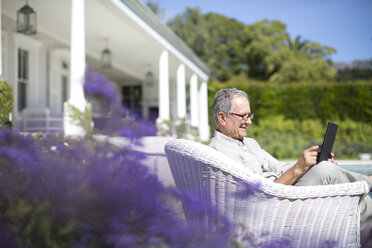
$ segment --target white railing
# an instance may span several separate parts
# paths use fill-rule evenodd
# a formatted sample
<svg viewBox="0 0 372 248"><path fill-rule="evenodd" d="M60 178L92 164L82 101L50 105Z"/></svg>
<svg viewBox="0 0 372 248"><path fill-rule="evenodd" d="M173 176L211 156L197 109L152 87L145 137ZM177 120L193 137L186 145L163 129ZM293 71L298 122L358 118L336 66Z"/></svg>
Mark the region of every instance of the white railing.
<svg viewBox="0 0 372 248"><path fill-rule="evenodd" d="M26 132L52 131L63 132L63 113L54 113L49 110L51 109L24 109L22 113L23 131Z"/></svg>

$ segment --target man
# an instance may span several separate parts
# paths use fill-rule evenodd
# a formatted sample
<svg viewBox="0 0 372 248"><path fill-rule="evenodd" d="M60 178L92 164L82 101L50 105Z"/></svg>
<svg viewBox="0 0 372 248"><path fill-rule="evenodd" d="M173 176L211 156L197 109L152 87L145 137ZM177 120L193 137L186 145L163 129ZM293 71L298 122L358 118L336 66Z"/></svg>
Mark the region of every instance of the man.
<svg viewBox="0 0 372 248"><path fill-rule="evenodd" d="M365 180L371 189L372 185L372 176L367 176L345 170L335 165L333 152L329 160L316 164L319 146L313 146L303 151L299 160L293 165L279 161L262 149L254 139L246 138L247 134L247 127L252 124L252 120L254 115L251 111L248 95L245 92L235 89L222 89L217 92L214 98L213 107L213 114L217 128L209 146L228 155L254 172L277 183L302 186L336 184L359 181ZM372 225L372 199L367 195L362 202L361 207L362 221L364 229ZM372 233L364 231L362 237L362 241L365 245L368 238Z"/></svg>

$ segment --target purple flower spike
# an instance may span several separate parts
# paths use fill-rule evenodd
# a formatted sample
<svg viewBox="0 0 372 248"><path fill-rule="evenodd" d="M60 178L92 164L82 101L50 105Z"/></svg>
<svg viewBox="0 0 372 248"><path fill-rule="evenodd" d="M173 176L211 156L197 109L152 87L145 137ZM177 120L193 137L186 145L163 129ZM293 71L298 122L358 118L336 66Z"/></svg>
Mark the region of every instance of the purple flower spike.
<svg viewBox="0 0 372 248"><path fill-rule="evenodd" d="M89 67L86 71L84 87L84 91L87 95L99 97L103 97L109 100L110 103L115 103L117 100L117 94L115 90L111 85L109 80L103 75L99 73L96 73L93 69Z"/></svg>

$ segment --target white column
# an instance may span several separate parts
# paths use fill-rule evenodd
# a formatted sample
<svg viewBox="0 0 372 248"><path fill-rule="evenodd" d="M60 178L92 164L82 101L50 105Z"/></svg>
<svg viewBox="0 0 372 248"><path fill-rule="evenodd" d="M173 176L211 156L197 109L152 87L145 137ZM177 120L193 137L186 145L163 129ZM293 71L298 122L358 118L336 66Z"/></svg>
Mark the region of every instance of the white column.
<svg viewBox="0 0 372 248"><path fill-rule="evenodd" d="M191 126L198 127L199 120L198 107L198 86L197 75L193 74L191 77L190 82L190 112L191 122Z"/></svg>
<svg viewBox="0 0 372 248"><path fill-rule="evenodd" d="M83 89L85 70L85 0L71 0L72 7L71 8L71 30L70 61L70 89L69 93L70 97L66 105L65 102L64 121L64 129L65 135L84 135L84 131L81 126L74 125L69 117L68 105L72 105L78 109L83 112L87 105L87 103L84 97L84 93Z"/></svg>
<svg viewBox="0 0 372 248"><path fill-rule="evenodd" d="M169 66L168 51L164 50L162 53L159 60L159 120L161 121L170 119L170 115L169 96Z"/></svg>
<svg viewBox="0 0 372 248"><path fill-rule="evenodd" d="M85 109L86 103L84 96L83 87L84 82L85 66L85 10L84 8L85 0L72 0L71 32L71 39L70 72L70 95L69 102L80 109L81 111Z"/></svg>
<svg viewBox="0 0 372 248"><path fill-rule="evenodd" d="M209 123L208 120L208 90L207 83L208 82L204 81L201 83L199 95L199 107L200 111L199 120L199 137L201 141L208 141L210 137Z"/></svg>
<svg viewBox="0 0 372 248"><path fill-rule="evenodd" d="M178 119L185 119L186 115L186 92L185 73L185 66L184 64L180 64L177 70L177 115Z"/></svg>

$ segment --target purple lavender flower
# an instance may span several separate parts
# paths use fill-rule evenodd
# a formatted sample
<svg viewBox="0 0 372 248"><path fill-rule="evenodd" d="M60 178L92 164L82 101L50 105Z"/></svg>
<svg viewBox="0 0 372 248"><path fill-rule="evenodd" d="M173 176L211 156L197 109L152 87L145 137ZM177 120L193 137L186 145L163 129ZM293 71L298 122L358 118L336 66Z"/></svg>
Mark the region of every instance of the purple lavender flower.
<svg viewBox="0 0 372 248"><path fill-rule="evenodd" d="M259 182L252 184L240 179L237 179L238 182L239 180L239 184L237 184L241 187L235 192L233 197L240 198L240 199L247 198L259 192L261 192L261 185Z"/></svg>
<svg viewBox="0 0 372 248"><path fill-rule="evenodd" d="M87 68L84 86L84 91L88 99L89 99L99 105L106 105L107 111L103 117L93 117L95 132L111 135L118 135L130 138L131 142L137 142L140 137L151 135L156 135L157 130L155 124L143 120L127 109L127 106L122 106L119 102L118 93L105 76L96 72L91 68ZM97 102L94 100L100 100Z"/></svg>
<svg viewBox="0 0 372 248"><path fill-rule="evenodd" d="M230 224L221 216L217 215L212 206L202 203L188 194L164 187L159 181L141 162L146 157L140 152L135 152L129 147L119 148L108 143L96 141L90 138L65 140L57 134L46 134L35 138L21 135L13 131L2 129L0 135L0 230L4 230L0 244L16 244L21 247L145 247L155 246L162 247L223 247L228 243ZM173 203L178 201L186 202L192 211L209 214L216 224L213 230L206 228L198 229L184 221L180 215L181 209Z"/></svg>
<svg viewBox="0 0 372 248"><path fill-rule="evenodd" d="M116 103L118 99L116 90L112 87L107 77L99 73L95 72L92 68L88 67L85 76L84 91L88 96L99 97L103 97L107 99L111 104Z"/></svg>

